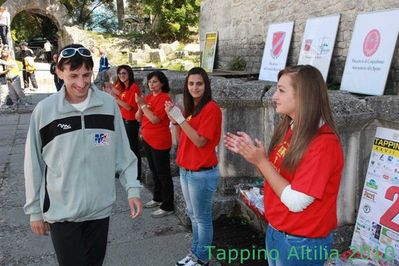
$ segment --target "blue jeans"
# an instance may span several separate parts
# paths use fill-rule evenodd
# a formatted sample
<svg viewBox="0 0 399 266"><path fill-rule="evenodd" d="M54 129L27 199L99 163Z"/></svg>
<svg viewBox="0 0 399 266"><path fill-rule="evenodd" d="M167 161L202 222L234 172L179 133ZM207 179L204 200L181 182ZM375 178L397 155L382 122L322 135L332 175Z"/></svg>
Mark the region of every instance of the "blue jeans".
<svg viewBox="0 0 399 266"><path fill-rule="evenodd" d="M187 171L184 169L180 168L180 180L183 194L186 204L187 212L192 224L192 245L191 252L201 260L205 261L209 259L208 249L205 246L211 246L213 237L212 211L213 197L215 191L216 191L220 178L219 167L212 168L214 169L199 172Z"/></svg>
<svg viewBox="0 0 399 266"><path fill-rule="evenodd" d="M277 230L268 224L266 232L266 248L268 256L268 266L314 266L318 265L322 266L329 257L333 239L331 232L326 238L308 238L291 235Z"/></svg>

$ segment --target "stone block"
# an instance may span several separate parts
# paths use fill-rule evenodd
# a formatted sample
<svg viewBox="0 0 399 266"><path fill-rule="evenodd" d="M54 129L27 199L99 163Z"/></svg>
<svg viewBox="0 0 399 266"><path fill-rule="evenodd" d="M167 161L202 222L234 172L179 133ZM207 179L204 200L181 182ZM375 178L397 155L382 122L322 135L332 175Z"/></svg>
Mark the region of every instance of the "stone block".
<svg viewBox="0 0 399 266"><path fill-rule="evenodd" d="M150 52L152 50L150 46L146 44L143 44L143 50L146 52Z"/></svg>

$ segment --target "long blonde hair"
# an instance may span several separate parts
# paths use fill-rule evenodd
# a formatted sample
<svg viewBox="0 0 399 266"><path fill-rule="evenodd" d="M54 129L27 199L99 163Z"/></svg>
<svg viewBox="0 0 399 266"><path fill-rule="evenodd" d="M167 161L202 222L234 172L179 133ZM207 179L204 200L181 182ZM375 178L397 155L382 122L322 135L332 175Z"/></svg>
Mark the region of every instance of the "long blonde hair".
<svg viewBox="0 0 399 266"><path fill-rule="evenodd" d="M307 65L300 65L296 66L290 66L280 71L278 75L278 80L284 75L289 75L297 101L295 122L287 115L283 115L282 119L276 128L272 137L268 150L269 154L283 139L291 123L293 122L293 133L289 147L283 161L282 166L290 171L294 171L308 146L311 141L318 131L319 125L321 119L329 126L334 133L338 136L331 110L328 96L328 92L326 84L319 70L313 66Z"/></svg>

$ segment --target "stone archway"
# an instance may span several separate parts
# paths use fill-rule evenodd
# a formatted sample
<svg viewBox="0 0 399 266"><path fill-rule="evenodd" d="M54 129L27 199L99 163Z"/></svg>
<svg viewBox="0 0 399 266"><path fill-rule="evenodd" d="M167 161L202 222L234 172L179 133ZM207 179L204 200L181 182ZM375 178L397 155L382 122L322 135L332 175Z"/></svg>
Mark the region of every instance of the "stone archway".
<svg viewBox="0 0 399 266"><path fill-rule="evenodd" d="M53 21L57 28L58 42L59 47L61 47L66 43L70 42L71 37L70 36L65 29L65 26L72 24L68 15L67 10L59 1L55 0L34 0L36 1L28 0L8 0L1 6L7 7L10 14L11 22L18 13L24 11L28 11L45 16L49 18Z"/></svg>

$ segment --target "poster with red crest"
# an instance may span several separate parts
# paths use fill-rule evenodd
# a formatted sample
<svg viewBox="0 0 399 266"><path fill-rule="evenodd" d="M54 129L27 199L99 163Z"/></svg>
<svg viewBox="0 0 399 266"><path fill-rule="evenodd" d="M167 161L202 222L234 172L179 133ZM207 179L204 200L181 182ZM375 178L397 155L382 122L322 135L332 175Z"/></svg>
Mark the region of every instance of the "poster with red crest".
<svg viewBox="0 0 399 266"><path fill-rule="evenodd" d="M259 80L277 81L277 75L280 70L285 68L293 29L294 22L286 22L288 23L273 24L269 25L268 33L266 38L264 51L262 61L259 77Z"/></svg>
<svg viewBox="0 0 399 266"><path fill-rule="evenodd" d="M340 89L356 93L371 95L383 95L398 35L399 29L399 9L393 10L361 14L357 16L346 62Z"/></svg>

